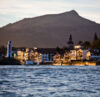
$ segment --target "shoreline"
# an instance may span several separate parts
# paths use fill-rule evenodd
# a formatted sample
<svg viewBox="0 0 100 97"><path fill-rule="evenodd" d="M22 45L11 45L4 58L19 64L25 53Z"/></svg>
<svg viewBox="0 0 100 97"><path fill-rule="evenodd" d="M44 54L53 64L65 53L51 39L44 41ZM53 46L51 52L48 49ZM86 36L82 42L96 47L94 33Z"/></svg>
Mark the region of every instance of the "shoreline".
<svg viewBox="0 0 100 97"><path fill-rule="evenodd" d="M64 63L61 64L60 62L59 64L55 63L52 65L56 65L61 66L59 65L66 66L71 66L69 65L74 66L99 66L100 64L100 62L98 61L72 61L74 62Z"/></svg>
<svg viewBox="0 0 100 97"><path fill-rule="evenodd" d="M31 65L35 66L38 65L36 66L41 65L45 65L43 66L48 65L50 65L55 66L53 65L60 66L100 66L100 61L84 60L85 61L81 60L82 61L78 60L67 62L62 61L64 62L60 61L61 62L41 62L38 64L36 63L32 64L28 64L22 63L19 61L15 59L11 58L4 58L1 62L0 60L0 65L14 65L12 66L17 65L23 65L21 66L26 65L26 66Z"/></svg>
<svg viewBox="0 0 100 97"><path fill-rule="evenodd" d="M19 64L21 65L17 64L11 64L13 66L17 66L15 65L20 66L43 66L41 65L46 66L46 65L57 66L100 66L100 62L98 61L83 61L85 62L79 61L72 61L74 62L64 63L44 63L40 64L42 63L38 64L26 64L28 65L24 64ZM9 67L10 64L6 64L2 65L4 64L0 64L0 66L4 66L8 65Z"/></svg>

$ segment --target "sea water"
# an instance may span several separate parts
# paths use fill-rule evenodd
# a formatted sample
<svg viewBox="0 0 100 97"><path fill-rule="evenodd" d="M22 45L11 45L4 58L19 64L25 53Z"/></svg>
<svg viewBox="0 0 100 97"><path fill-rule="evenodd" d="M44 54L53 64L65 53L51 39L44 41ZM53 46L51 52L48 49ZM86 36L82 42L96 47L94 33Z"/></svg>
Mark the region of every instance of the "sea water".
<svg viewBox="0 0 100 97"><path fill-rule="evenodd" d="M100 67L98 66L0 66L0 97L100 97Z"/></svg>

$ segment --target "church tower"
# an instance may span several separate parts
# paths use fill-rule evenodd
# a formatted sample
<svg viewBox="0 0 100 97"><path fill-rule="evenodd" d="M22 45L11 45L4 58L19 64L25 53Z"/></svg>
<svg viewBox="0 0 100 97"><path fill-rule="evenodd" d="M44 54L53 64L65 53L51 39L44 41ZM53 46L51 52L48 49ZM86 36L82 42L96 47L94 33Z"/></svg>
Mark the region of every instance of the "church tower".
<svg viewBox="0 0 100 97"><path fill-rule="evenodd" d="M68 48L71 49L75 48L74 47L74 43L72 39L72 35L70 34L69 40L67 44L68 44Z"/></svg>

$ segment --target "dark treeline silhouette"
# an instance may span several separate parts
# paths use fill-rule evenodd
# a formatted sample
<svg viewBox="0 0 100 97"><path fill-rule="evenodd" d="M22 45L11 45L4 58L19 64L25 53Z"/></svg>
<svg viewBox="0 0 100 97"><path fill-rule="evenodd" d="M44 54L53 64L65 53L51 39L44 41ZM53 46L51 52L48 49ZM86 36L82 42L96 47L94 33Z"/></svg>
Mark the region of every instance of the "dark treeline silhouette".
<svg viewBox="0 0 100 97"><path fill-rule="evenodd" d="M7 48L4 46L0 46L0 54L5 55L6 55L7 51Z"/></svg>
<svg viewBox="0 0 100 97"><path fill-rule="evenodd" d="M91 48L91 43L88 41L83 41L85 42L81 41L77 41L79 42L76 44L80 45L85 49Z"/></svg>
<svg viewBox="0 0 100 97"><path fill-rule="evenodd" d="M78 41L77 45L78 44L80 45L85 49L91 48L94 49L100 49L100 37L99 39L96 33L94 34L94 38L92 42L88 41Z"/></svg>
<svg viewBox="0 0 100 97"><path fill-rule="evenodd" d="M2 58L4 59L0 60L0 65L21 65L20 61L17 60L13 58Z"/></svg>
<svg viewBox="0 0 100 97"><path fill-rule="evenodd" d="M95 32L93 43L92 41L91 47L95 49L100 49L100 36L99 39L96 33Z"/></svg>

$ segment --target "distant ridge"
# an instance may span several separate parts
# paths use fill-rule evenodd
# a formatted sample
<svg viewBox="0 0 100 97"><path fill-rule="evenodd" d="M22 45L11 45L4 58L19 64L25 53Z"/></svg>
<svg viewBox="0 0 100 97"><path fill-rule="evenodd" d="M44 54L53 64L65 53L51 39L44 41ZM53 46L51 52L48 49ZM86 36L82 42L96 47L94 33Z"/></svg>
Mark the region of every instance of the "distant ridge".
<svg viewBox="0 0 100 97"><path fill-rule="evenodd" d="M74 41L76 42L80 40L84 40L83 41L87 40L91 41L93 40L93 36L95 32L100 36L100 24L98 24L94 22L84 18L79 15L75 10L71 10L71 11L58 14L53 14L45 15L33 18L26 18L20 21L16 22L12 24L9 24L1 28L0 29L0 45L6 45L8 40L12 40L15 47L32 47L49 48L53 48L58 46L62 47L67 46L67 42L69 37L70 32L71 33Z"/></svg>

